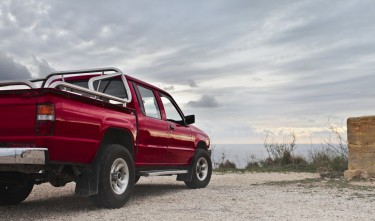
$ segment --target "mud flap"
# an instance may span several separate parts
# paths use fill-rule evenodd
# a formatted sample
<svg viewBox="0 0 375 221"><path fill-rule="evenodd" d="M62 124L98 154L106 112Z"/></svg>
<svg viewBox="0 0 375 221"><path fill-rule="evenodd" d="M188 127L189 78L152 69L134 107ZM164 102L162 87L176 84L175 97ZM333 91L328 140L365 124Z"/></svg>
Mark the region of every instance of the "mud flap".
<svg viewBox="0 0 375 221"><path fill-rule="evenodd" d="M193 165L195 165L196 159L197 161L195 154L194 156L191 167L190 168L188 173L184 174L178 174L176 180L179 181L183 181L190 182L192 180L193 170Z"/></svg>
<svg viewBox="0 0 375 221"><path fill-rule="evenodd" d="M186 181L188 182L192 180L192 170L191 168L187 174L178 174L177 177L177 179L175 180L180 181Z"/></svg>
<svg viewBox="0 0 375 221"><path fill-rule="evenodd" d="M100 169L99 164L98 166L96 162L88 167L83 171L82 170L82 175L77 179L76 183L75 194L76 196L87 197L89 196L98 194L98 190L99 174Z"/></svg>

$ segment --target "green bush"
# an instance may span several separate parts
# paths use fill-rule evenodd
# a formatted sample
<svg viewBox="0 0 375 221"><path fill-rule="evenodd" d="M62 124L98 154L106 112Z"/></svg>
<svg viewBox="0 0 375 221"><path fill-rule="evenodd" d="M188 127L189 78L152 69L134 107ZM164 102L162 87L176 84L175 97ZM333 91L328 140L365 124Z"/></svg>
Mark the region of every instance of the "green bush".
<svg viewBox="0 0 375 221"><path fill-rule="evenodd" d="M294 154L294 150L297 148L296 144L296 137L294 133L290 134L289 142L277 143L267 143L268 134L264 143L264 147L268 153L268 157L262 160L254 160L256 156L252 156L245 169L253 171L299 171L318 172L323 177L333 177L342 176L344 171L347 170L348 162L346 141L338 134L337 130L332 129L335 127L329 127L339 141L337 145L326 141L322 146L323 149L318 151L311 151L308 160L301 156Z"/></svg>
<svg viewBox="0 0 375 221"><path fill-rule="evenodd" d="M266 150L268 154L268 158L266 160L266 164L269 165L275 164L280 165L289 165L294 163L293 160L293 153L296 148L296 137L294 133L294 131L291 135L291 139L289 142L277 143L268 143L267 138L268 140L268 133L264 141L264 145L263 145Z"/></svg>
<svg viewBox="0 0 375 221"><path fill-rule="evenodd" d="M226 161L220 163L218 167L220 169L237 169L237 168L235 163L228 160L224 160Z"/></svg>
<svg viewBox="0 0 375 221"><path fill-rule="evenodd" d="M259 162L248 162L245 168L246 169L257 168L261 167L260 166Z"/></svg>
<svg viewBox="0 0 375 221"><path fill-rule="evenodd" d="M327 148L324 148L323 150L311 152L310 155L311 159L312 159L311 163L321 175L322 176L335 176L342 175L345 170L347 170L348 166L348 162L347 157L345 157Z"/></svg>
<svg viewBox="0 0 375 221"><path fill-rule="evenodd" d="M305 158L299 155L294 156L292 157L292 161L294 165L307 165L309 164Z"/></svg>
<svg viewBox="0 0 375 221"><path fill-rule="evenodd" d="M348 162L347 158L340 156L336 156L332 161L331 168L335 171L343 172L348 169Z"/></svg>
<svg viewBox="0 0 375 221"><path fill-rule="evenodd" d="M321 144L322 150L317 151L313 150L311 151L308 159L298 155L295 155L294 152L297 147L296 142L296 136L293 131L289 136L284 138L284 142L280 143L268 143L268 133L266 137L263 145L269 155L264 159L256 159L255 155L251 155L248 160L245 170L251 171L270 172L270 171L283 172L291 171L316 172L320 173L321 177L333 177L342 176L344 171L348 169L348 156L347 141L343 139L344 128L330 125L329 123L329 129L336 141L334 142L330 139L325 141ZM226 160L223 152L221 163L218 165L219 169L230 170L236 169L236 163Z"/></svg>

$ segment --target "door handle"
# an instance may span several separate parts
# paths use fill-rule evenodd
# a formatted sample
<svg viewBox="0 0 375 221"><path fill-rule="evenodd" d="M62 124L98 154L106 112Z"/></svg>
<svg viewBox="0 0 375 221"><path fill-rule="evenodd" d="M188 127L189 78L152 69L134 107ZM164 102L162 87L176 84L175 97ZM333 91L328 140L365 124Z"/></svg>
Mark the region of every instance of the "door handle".
<svg viewBox="0 0 375 221"><path fill-rule="evenodd" d="M173 125L171 123L170 125L170 130L173 131L175 129Z"/></svg>

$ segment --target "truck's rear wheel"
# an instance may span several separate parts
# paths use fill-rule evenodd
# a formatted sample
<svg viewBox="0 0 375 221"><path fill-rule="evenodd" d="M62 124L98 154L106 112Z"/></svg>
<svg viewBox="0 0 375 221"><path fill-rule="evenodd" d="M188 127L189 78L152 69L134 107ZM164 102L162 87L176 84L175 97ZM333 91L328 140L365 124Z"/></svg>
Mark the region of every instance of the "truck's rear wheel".
<svg viewBox="0 0 375 221"><path fill-rule="evenodd" d="M20 181L23 181L23 183L15 184L0 184L0 206L11 205L17 204L20 203L26 199L30 194L33 188L34 184L31 180L27 179L26 175L24 174L13 172L15 173L7 173L7 178L9 175L11 179L16 178Z"/></svg>
<svg viewBox="0 0 375 221"><path fill-rule="evenodd" d="M212 164L211 159L209 154L206 150L200 149L199 148L196 152L191 170L192 170L192 180L190 181L185 181L185 183L188 187L193 189L206 187L209 183L211 178L212 170Z"/></svg>
<svg viewBox="0 0 375 221"><path fill-rule="evenodd" d="M135 176L133 160L130 153L126 148L119 145L108 145L102 153L100 157L100 161L99 183L98 194L90 197L98 207L114 208L120 208L128 201L134 186L134 176Z"/></svg>

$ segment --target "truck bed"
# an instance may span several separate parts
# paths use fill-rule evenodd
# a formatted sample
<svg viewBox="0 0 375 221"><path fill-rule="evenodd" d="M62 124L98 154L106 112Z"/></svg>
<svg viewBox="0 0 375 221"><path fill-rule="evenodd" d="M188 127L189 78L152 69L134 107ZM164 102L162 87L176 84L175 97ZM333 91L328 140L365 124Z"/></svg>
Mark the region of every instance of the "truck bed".
<svg viewBox="0 0 375 221"><path fill-rule="evenodd" d="M136 140L137 127L136 112L132 109L82 96L52 88L44 88L40 89L16 90L0 91L0 147L39 147L48 149L48 159L50 163L60 163L87 164L91 162L95 156L106 130L110 127L120 128L128 132L133 135L133 140ZM51 134L38 134L37 106L43 104L53 104L55 108L55 120L48 126L52 127Z"/></svg>

